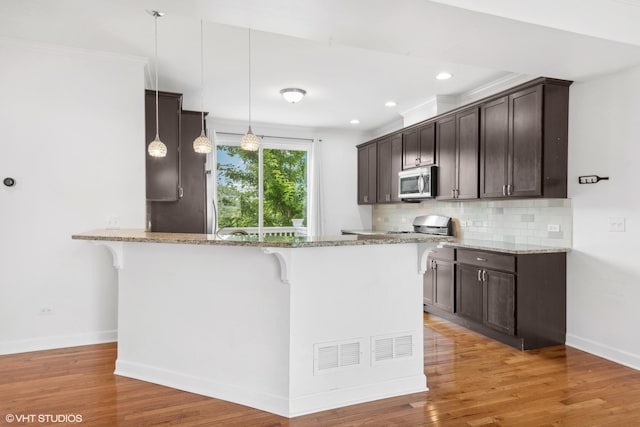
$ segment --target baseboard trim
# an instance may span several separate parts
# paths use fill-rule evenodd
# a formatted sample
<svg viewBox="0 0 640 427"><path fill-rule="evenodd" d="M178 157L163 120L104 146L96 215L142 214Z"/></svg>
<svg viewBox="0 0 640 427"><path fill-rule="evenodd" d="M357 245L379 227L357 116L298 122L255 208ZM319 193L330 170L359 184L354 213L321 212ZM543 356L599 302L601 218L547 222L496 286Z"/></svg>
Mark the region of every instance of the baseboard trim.
<svg viewBox="0 0 640 427"><path fill-rule="evenodd" d="M307 396L296 398L291 400L291 408L289 417L295 417L332 409L404 395L428 391L427 384L427 380L424 374L403 378L372 384L367 384L359 386L339 389Z"/></svg>
<svg viewBox="0 0 640 427"><path fill-rule="evenodd" d="M32 338L20 340L6 341L0 342L0 355L5 355L37 351L63 348L97 344L108 343L117 341L117 330L111 330L107 331L102 331L78 334L58 336Z"/></svg>
<svg viewBox="0 0 640 427"><path fill-rule="evenodd" d="M640 371L640 355L631 353L600 343L571 334L566 334L566 345L595 355L617 363Z"/></svg>
<svg viewBox="0 0 640 427"><path fill-rule="evenodd" d="M116 365L115 374L177 389L201 395L236 403L276 414L282 416L288 417L289 409L288 399L283 396L273 395L203 378L129 361L118 358Z"/></svg>
<svg viewBox="0 0 640 427"><path fill-rule="evenodd" d="M427 391L425 374L378 383L341 389L290 399L286 396L269 394L229 384L129 361L118 359L116 363L115 374L210 397L243 405L289 418L355 404L403 395Z"/></svg>

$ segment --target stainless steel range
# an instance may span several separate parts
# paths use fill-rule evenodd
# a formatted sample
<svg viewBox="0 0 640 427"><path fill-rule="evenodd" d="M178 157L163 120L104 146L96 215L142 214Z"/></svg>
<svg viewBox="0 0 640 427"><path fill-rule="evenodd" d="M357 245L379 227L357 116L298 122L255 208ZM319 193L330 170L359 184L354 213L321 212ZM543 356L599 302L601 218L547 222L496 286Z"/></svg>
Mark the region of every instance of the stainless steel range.
<svg viewBox="0 0 640 427"><path fill-rule="evenodd" d="M342 234L369 235L394 234L415 234L413 233L446 236L453 236L453 226L451 217L433 214L431 215L423 215L415 218L412 224L414 230L396 231L384 231L362 230L342 230Z"/></svg>

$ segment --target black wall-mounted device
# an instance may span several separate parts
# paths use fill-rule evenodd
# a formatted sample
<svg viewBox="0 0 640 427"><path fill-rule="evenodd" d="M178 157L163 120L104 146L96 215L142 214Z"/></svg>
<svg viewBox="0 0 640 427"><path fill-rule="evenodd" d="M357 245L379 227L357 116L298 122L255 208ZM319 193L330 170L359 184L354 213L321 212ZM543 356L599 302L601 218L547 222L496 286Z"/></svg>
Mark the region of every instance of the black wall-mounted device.
<svg viewBox="0 0 640 427"><path fill-rule="evenodd" d="M594 184L602 180L609 180L609 177L602 177L595 175L588 175L584 176L579 176L578 179L579 184Z"/></svg>
<svg viewBox="0 0 640 427"><path fill-rule="evenodd" d="M4 178L3 182L5 186L10 187L14 186L16 182L15 183L15 179L10 177L5 177L7 178Z"/></svg>

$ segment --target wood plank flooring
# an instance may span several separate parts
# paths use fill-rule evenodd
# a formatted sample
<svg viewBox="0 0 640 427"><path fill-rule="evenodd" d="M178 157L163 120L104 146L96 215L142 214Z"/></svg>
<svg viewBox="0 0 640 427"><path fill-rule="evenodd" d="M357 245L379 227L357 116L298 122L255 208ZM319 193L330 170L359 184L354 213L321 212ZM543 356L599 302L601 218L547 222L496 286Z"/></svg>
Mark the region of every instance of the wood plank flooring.
<svg viewBox="0 0 640 427"><path fill-rule="evenodd" d="M235 404L113 375L117 345L109 344L0 356L0 426L84 425L91 426L345 426L590 426L640 426L640 372L568 347L560 346L523 353L437 318L425 315L425 365L430 391L342 408L292 419L288 419ZM80 415L83 423L39 422L37 416L42 415ZM37 415L32 422L6 422L8 415Z"/></svg>

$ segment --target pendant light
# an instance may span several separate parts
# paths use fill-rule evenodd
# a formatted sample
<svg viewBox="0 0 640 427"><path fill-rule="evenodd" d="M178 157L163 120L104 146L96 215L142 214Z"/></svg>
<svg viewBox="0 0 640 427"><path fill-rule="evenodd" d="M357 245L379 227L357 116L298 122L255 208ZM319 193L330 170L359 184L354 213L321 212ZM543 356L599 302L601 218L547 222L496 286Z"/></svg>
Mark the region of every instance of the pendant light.
<svg viewBox="0 0 640 427"><path fill-rule="evenodd" d="M249 29L249 91L249 127L247 132L241 139L240 144L240 148L247 151L258 151L260 144L260 139L252 132L251 125L251 29Z"/></svg>
<svg viewBox="0 0 640 427"><path fill-rule="evenodd" d="M205 133L204 120L204 73L203 50L203 23L202 19L200 23L201 47L200 57L201 63L201 125L202 123L201 135L193 141L193 148L196 153L206 154L212 152L212 146L211 142Z"/></svg>
<svg viewBox="0 0 640 427"><path fill-rule="evenodd" d="M155 37L155 111L156 133L155 139L148 144L148 152L150 156L161 158L167 156L167 147L159 138L158 104L158 59L157 46L158 42L157 29L157 19L165 15L165 13L153 10L147 12L154 17Z"/></svg>

